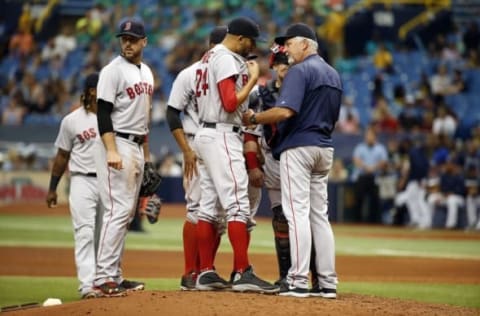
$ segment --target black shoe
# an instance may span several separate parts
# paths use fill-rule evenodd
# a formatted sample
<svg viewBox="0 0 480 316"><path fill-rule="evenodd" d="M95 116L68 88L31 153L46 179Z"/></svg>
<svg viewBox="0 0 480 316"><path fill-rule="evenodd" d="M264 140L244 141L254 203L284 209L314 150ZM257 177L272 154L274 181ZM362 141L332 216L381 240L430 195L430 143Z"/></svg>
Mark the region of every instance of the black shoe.
<svg viewBox="0 0 480 316"><path fill-rule="evenodd" d="M232 286L232 290L238 292L253 292L270 294L279 293L279 287L261 279L255 275L251 266L249 266L246 270L242 272L238 272L234 273Z"/></svg>
<svg viewBox="0 0 480 316"><path fill-rule="evenodd" d="M321 288L318 286L314 287L313 286L311 290L310 291L310 296L317 297L321 297L331 299L336 299L336 289Z"/></svg>
<svg viewBox="0 0 480 316"><path fill-rule="evenodd" d="M126 280L125 278L120 285L128 291L140 291L145 289L145 283L136 281Z"/></svg>
<svg viewBox="0 0 480 316"><path fill-rule="evenodd" d="M280 292L279 295L282 296L289 296L301 298L306 298L310 296L310 292L309 290L305 288L292 287L286 286L288 287L282 287Z"/></svg>
<svg viewBox="0 0 480 316"><path fill-rule="evenodd" d="M94 289L98 295L98 297L116 297L125 296L127 293L126 289L121 285L120 285L115 282L106 282L99 286L96 286Z"/></svg>
<svg viewBox="0 0 480 316"><path fill-rule="evenodd" d="M203 272L201 272L196 281L196 289L203 291L208 291L221 290L228 289L230 286L228 282L219 276L215 270L208 270Z"/></svg>
<svg viewBox="0 0 480 316"><path fill-rule="evenodd" d="M196 283L197 275L195 272L191 272L191 273L182 276L181 281L181 290L186 291L192 291L197 290L196 287Z"/></svg>

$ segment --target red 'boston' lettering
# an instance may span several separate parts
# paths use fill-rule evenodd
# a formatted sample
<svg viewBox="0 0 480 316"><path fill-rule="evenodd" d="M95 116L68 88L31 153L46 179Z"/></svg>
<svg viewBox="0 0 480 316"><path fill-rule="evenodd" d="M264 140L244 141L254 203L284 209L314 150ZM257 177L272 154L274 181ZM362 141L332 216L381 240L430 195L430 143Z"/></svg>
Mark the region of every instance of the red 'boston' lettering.
<svg viewBox="0 0 480 316"><path fill-rule="evenodd" d="M153 86L149 84L146 82L141 82L135 84L131 87L126 88L126 91L130 99L134 99L137 95L145 94L152 95L153 93Z"/></svg>
<svg viewBox="0 0 480 316"><path fill-rule="evenodd" d="M134 90L130 87L129 86L126 90L127 93L130 98L130 99L134 99L135 98L135 94Z"/></svg>

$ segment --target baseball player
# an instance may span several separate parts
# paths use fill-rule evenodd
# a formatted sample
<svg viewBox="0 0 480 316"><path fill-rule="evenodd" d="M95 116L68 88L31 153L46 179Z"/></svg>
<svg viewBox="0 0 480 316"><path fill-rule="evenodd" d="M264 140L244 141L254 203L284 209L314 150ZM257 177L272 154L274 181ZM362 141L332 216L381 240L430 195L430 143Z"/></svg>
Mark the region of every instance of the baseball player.
<svg viewBox="0 0 480 316"><path fill-rule="evenodd" d="M107 297L125 295L127 290L143 290L145 285L141 282L124 280L120 265L123 253L128 224L134 216L145 164L149 159L149 150L147 138L154 82L152 71L142 60L142 51L148 45L143 23L128 18L120 26L120 30L117 36L120 40L121 54L115 58L101 70L97 89L98 111L97 115L99 132L102 138L97 141L96 155L95 159L98 178L98 186L104 210L104 214L97 258L97 266L95 284L100 294Z"/></svg>
<svg viewBox="0 0 480 316"><path fill-rule="evenodd" d="M290 254L290 244L288 232L288 223L283 212L281 201L280 162L272 157L271 146L275 145L276 133L276 124L267 124L264 126L259 124L255 130L249 129L245 129L246 160L250 183L249 190L250 201L253 210L253 204L258 206L261 194L250 194L255 189L250 189L261 178L262 160L264 161L263 166L265 181L265 187L267 188L273 214L272 223L279 274L279 279L274 283L280 285L285 284L288 271L291 265ZM269 59L269 67L274 70L276 76L265 85L253 90L249 98L249 107L256 112L269 109L273 107L279 95L280 88L289 68L288 58L284 47L276 44L271 49L272 52ZM314 261L315 253L312 251L312 258L310 267L312 274L312 284L317 283L317 278ZM262 155L257 155L259 150Z"/></svg>
<svg viewBox="0 0 480 316"><path fill-rule="evenodd" d="M259 113L249 110L242 116L245 125L277 123L278 138L272 148L273 157L280 160L280 170L282 205L284 214L287 219L289 228L291 263L287 278L288 287L281 287L280 295L284 296L307 297L313 295L328 298L336 298L337 275L335 269L335 260L334 237L328 218L327 183L333 160L332 133L338 118L342 94L342 88L339 74L317 54L318 46L315 33L310 27L302 23L296 23L288 27L284 36L274 38L277 44L284 45L291 65L284 79L275 107ZM308 277L312 246L312 239L316 254L315 264L318 275L318 288L308 291Z"/></svg>
<svg viewBox="0 0 480 316"><path fill-rule="evenodd" d="M167 118L171 131L177 143L183 152L184 162L184 184L187 213L183 228L183 243L185 267L183 275L181 279L181 290L196 290L196 279L200 270L199 266L198 249L196 234L197 214L199 208L200 196L200 184L196 166L197 158L194 149L193 139L199 125L198 110L195 94L195 82L196 70L199 63L198 61L180 72L174 81L168 101ZM219 26L214 28L210 34L209 40L210 48L219 43L224 39L227 30L226 26ZM217 234L215 241L214 253L216 251L220 242L220 235ZM183 122L180 120L180 112L184 112Z"/></svg>
<svg viewBox="0 0 480 316"><path fill-rule="evenodd" d="M243 17L234 18L228 25L225 39L219 44L205 53L196 70L195 93L199 111L200 125L194 139L194 144L199 160L198 166L201 190L200 207L198 214L197 233L201 272L196 281L196 287L200 290L214 290L227 288L231 285L218 275L214 267L214 249L216 234L215 222L217 218L217 199L227 214L228 235L234 252L233 274L231 287L233 291L250 291L268 293L278 292L279 288L257 277L254 273L248 258L248 245L249 235L246 227L250 217L250 206L247 192L248 180L243 153L243 138L241 134L242 112L246 110L250 91L255 85L259 75L259 67L255 61L245 59L255 47L259 32L258 26L250 19Z"/></svg>
<svg viewBox="0 0 480 316"><path fill-rule="evenodd" d="M61 177L68 166L71 175L70 184L69 204L74 231L75 249L75 260L77 271L77 276L80 283L79 290L81 297L85 299L98 297L93 288L93 283L95 275L95 266L96 250L101 217L101 211L94 159L94 142L98 135L97 120L96 88L99 74L93 73L86 77L84 85L84 91L81 97L82 106L78 108L63 118L55 143L58 150L54 162L52 170L49 189L46 200L48 207L55 207L57 203L57 187Z"/></svg>

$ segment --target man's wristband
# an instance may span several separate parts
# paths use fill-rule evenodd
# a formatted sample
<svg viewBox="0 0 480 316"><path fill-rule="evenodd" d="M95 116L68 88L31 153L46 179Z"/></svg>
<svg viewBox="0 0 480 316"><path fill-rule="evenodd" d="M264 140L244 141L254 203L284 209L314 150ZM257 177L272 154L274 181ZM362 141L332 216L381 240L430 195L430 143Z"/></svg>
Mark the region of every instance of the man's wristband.
<svg viewBox="0 0 480 316"><path fill-rule="evenodd" d="M251 117L250 115L249 121L251 124L256 125L257 123L256 116L254 113Z"/></svg>
<svg viewBox="0 0 480 316"><path fill-rule="evenodd" d="M56 176L52 175L50 181L49 187L49 191L55 192L57 188L59 182L61 178L61 176Z"/></svg>

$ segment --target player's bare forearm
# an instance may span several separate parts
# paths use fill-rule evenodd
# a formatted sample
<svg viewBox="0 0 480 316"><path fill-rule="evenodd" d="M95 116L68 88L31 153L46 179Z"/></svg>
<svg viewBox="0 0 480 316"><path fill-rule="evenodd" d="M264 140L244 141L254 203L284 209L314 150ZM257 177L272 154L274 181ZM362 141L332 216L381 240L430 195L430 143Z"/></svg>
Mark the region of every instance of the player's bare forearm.
<svg viewBox="0 0 480 316"><path fill-rule="evenodd" d="M250 125L253 123L250 121L252 116L255 116L255 124L268 124L277 123L285 120L295 115L295 112L289 108L283 107L274 107L266 111L256 113L252 110L245 112L243 116L243 121L245 125Z"/></svg>
<svg viewBox="0 0 480 316"><path fill-rule="evenodd" d="M61 177L65 171L69 160L70 154L70 152L62 150L63 149L58 149L52 168L52 176L56 176Z"/></svg>
<svg viewBox="0 0 480 316"><path fill-rule="evenodd" d="M189 181L193 175L198 175L196 165L197 158L195 153L189 145L184 133L184 130L180 128L175 129L171 132L175 139L183 154L184 162L184 175Z"/></svg>
<svg viewBox="0 0 480 316"><path fill-rule="evenodd" d="M57 204L57 195L56 190L59 182L62 176L66 169L70 156L70 152L60 149L58 149L54 162L51 175L48 193L47 192L46 202L48 207L55 207Z"/></svg>
<svg viewBox="0 0 480 316"><path fill-rule="evenodd" d="M142 144L143 149L144 157L145 162L150 162L150 153L148 137L147 137L146 141Z"/></svg>
<svg viewBox="0 0 480 316"><path fill-rule="evenodd" d="M245 85L236 94L238 102L237 106L244 103L244 101L248 98L251 91L253 89L257 82L259 75L260 72L259 67L257 62L252 60L248 60L250 61L247 61L247 65L249 72L249 79Z"/></svg>
<svg viewBox="0 0 480 316"><path fill-rule="evenodd" d="M246 85L242 87L243 88L236 93L237 99L237 106L244 103L244 101L248 98L251 91L254 87L256 84L258 78L250 78Z"/></svg>

